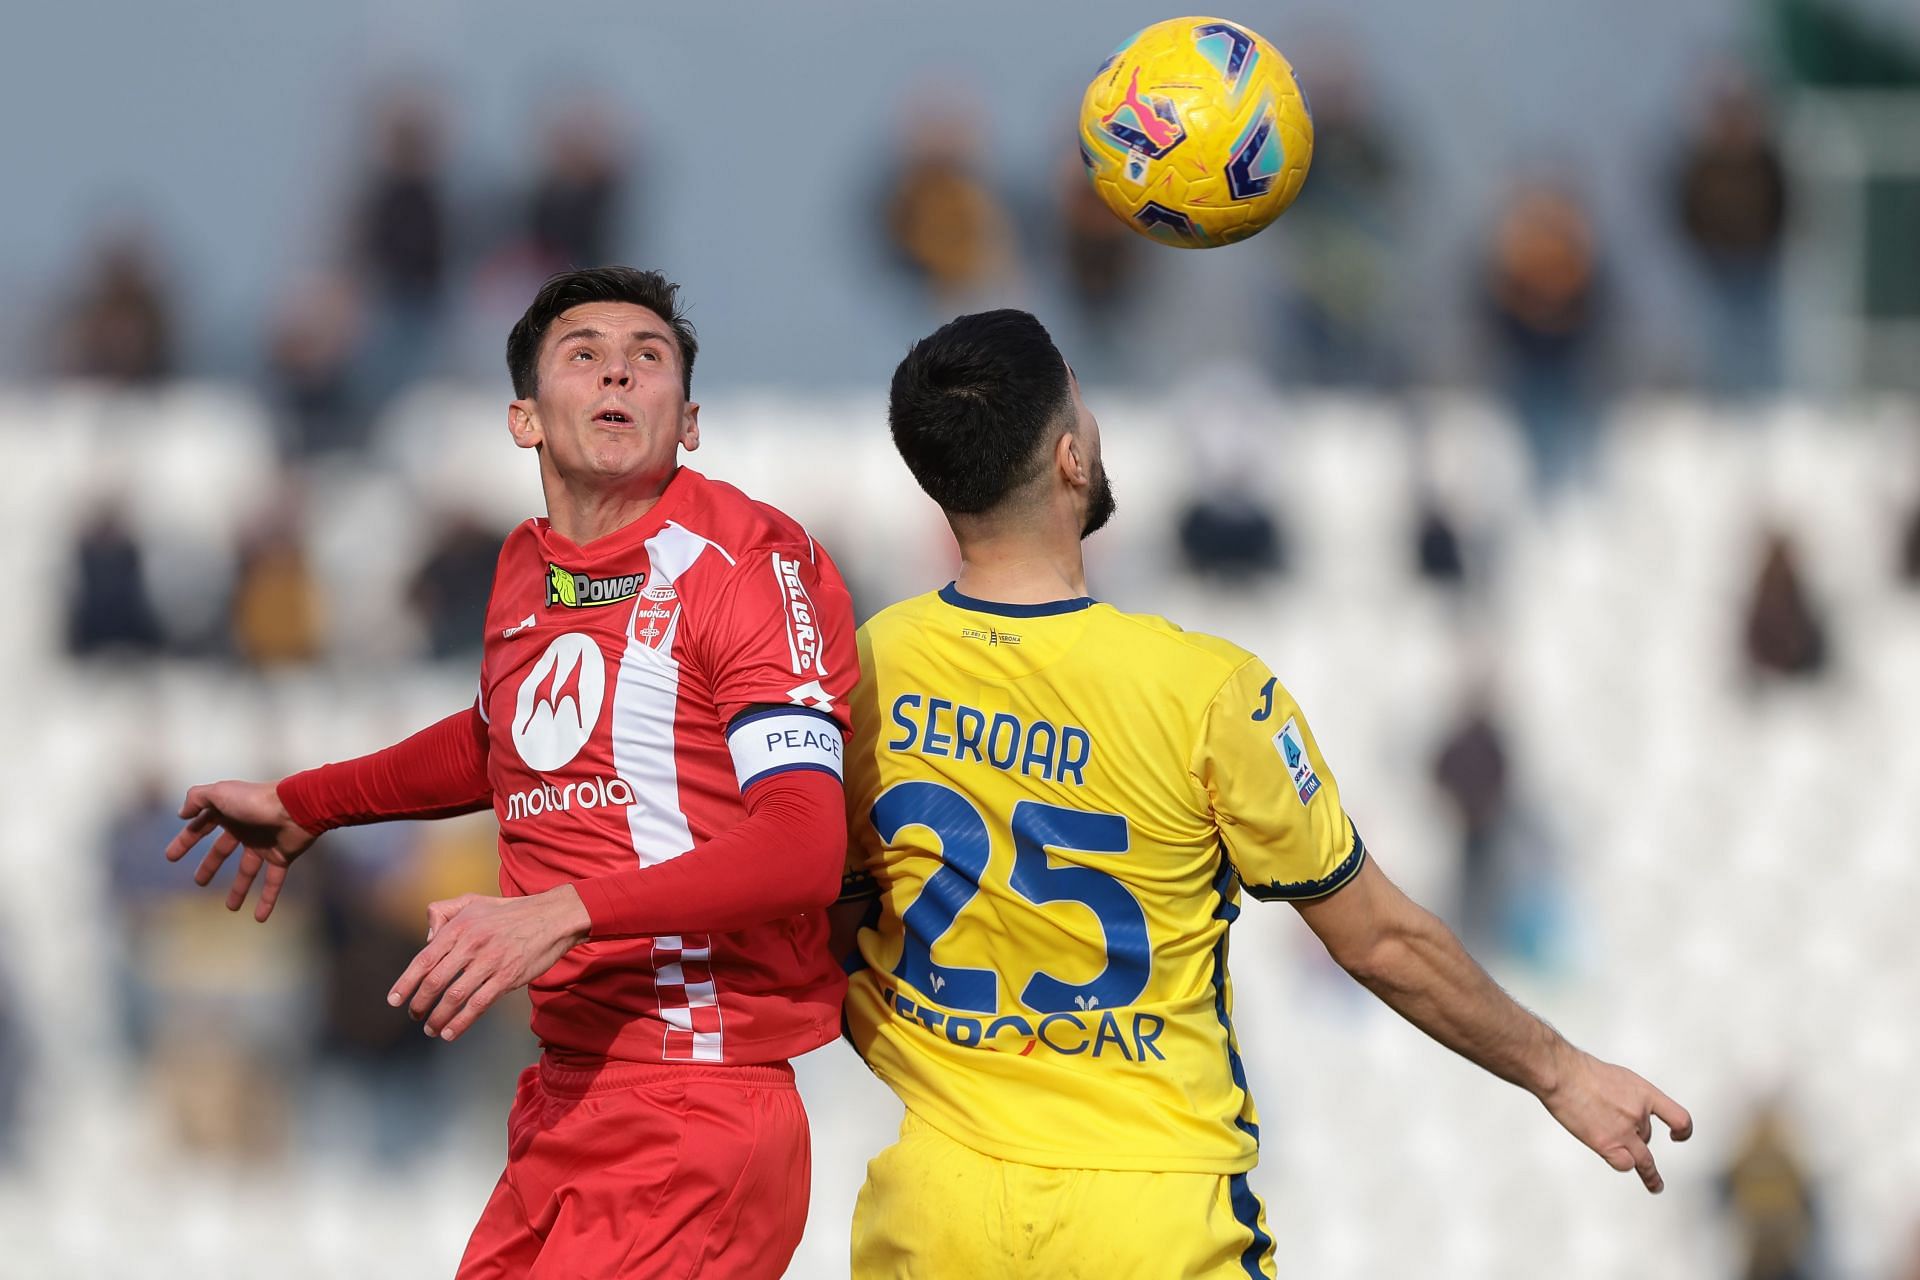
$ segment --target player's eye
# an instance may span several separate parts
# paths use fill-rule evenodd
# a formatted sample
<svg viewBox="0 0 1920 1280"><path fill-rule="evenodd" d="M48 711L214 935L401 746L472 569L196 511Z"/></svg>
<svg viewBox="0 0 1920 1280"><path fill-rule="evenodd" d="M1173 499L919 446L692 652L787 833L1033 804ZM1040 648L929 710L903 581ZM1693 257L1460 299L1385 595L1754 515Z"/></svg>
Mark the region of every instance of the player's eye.
<svg viewBox="0 0 1920 1280"><path fill-rule="evenodd" d="M582 348L573 352L569 358L574 360L587 359L593 358L593 353L589 350Z"/></svg>
<svg viewBox="0 0 1920 1280"><path fill-rule="evenodd" d="M640 358L656 361L660 359L659 353L651 349L647 349L640 353Z"/></svg>

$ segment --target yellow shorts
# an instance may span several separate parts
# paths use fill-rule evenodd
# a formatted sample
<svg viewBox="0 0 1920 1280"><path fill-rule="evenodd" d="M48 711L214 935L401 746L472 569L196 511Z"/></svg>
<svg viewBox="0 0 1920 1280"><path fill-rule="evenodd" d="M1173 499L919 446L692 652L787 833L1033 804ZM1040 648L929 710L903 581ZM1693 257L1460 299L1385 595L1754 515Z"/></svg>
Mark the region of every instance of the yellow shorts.
<svg viewBox="0 0 1920 1280"><path fill-rule="evenodd" d="M1167 1173L1048 1168L999 1160L955 1141L908 1112L898 1141L872 1160L856 1204L852 1235L852 1274L855 1280L1048 1280L1055 1277L1146 1278L1202 1277L1244 1280L1276 1277L1273 1242L1266 1229L1264 1208L1243 1174Z"/></svg>

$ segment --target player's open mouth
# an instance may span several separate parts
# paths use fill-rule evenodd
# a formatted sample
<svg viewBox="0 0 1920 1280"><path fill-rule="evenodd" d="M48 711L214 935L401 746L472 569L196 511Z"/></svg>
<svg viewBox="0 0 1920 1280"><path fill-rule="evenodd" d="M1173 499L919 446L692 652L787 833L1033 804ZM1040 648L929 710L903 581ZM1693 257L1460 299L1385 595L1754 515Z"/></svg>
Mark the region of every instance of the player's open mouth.
<svg viewBox="0 0 1920 1280"><path fill-rule="evenodd" d="M595 420L602 423L612 425L632 425L632 420L628 415L616 410L608 410L597 415Z"/></svg>

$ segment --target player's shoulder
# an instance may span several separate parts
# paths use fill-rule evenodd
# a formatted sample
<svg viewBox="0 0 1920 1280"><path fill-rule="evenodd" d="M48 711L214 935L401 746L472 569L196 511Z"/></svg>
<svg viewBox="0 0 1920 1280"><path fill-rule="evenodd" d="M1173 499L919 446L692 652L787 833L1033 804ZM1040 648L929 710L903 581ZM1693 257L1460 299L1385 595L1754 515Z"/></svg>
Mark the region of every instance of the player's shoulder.
<svg viewBox="0 0 1920 1280"><path fill-rule="evenodd" d="M952 607L939 589L904 598L873 612L857 627L856 638L863 673L875 673L878 668L929 658L939 661L964 661L964 656L949 644L956 632Z"/></svg>
<svg viewBox="0 0 1920 1280"><path fill-rule="evenodd" d="M538 572L544 572L545 549L541 539L541 520L530 516L513 527L504 538L496 562L496 574L504 573L514 566L539 562Z"/></svg>
<svg viewBox="0 0 1920 1280"><path fill-rule="evenodd" d="M1092 621L1102 628L1100 642L1104 645L1120 644L1141 654L1144 659L1203 685L1210 680L1215 687L1234 672L1256 658L1253 653L1232 642L1205 632L1188 630L1161 615L1128 612L1103 603L1090 611Z"/></svg>
<svg viewBox="0 0 1920 1280"><path fill-rule="evenodd" d="M752 497L736 486L689 470L690 498L681 511L680 524L722 552L731 563L777 551L790 556L796 554L814 562L822 552L801 522L776 506Z"/></svg>
<svg viewBox="0 0 1920 1280"><path fill-rule="evenodd" d="M939 602L938 592L926 592L896 602L873 613L859 629L859 634L864 638L915 628L923 624L926 616Z"/></svg>

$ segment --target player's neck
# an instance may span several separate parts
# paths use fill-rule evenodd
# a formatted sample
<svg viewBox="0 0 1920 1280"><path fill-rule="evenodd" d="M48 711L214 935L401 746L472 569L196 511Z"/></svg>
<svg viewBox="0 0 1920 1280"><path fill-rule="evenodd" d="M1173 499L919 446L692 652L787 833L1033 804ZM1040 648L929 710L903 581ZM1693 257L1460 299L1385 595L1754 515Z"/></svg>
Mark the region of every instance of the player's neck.
<svg viewBox="0 0 1920 1280"><path fill-rule="evenodd" d="M962 563L954 585L960 593L976 599L1006 604L1041 604L1088 595L1079 540L1037 540L1030 534L1004 534L976 533L961 540Z"/></svg>
<svg viewBox="0 0 1920 1280"><path fill-rule="evenodd" d="M622 529L645 516L657 505L677 469L677 465L662 475L645 478L638 483L613 487L572 483L559 476L543 476L550 526L559 534L580 547Z"/></svg>

